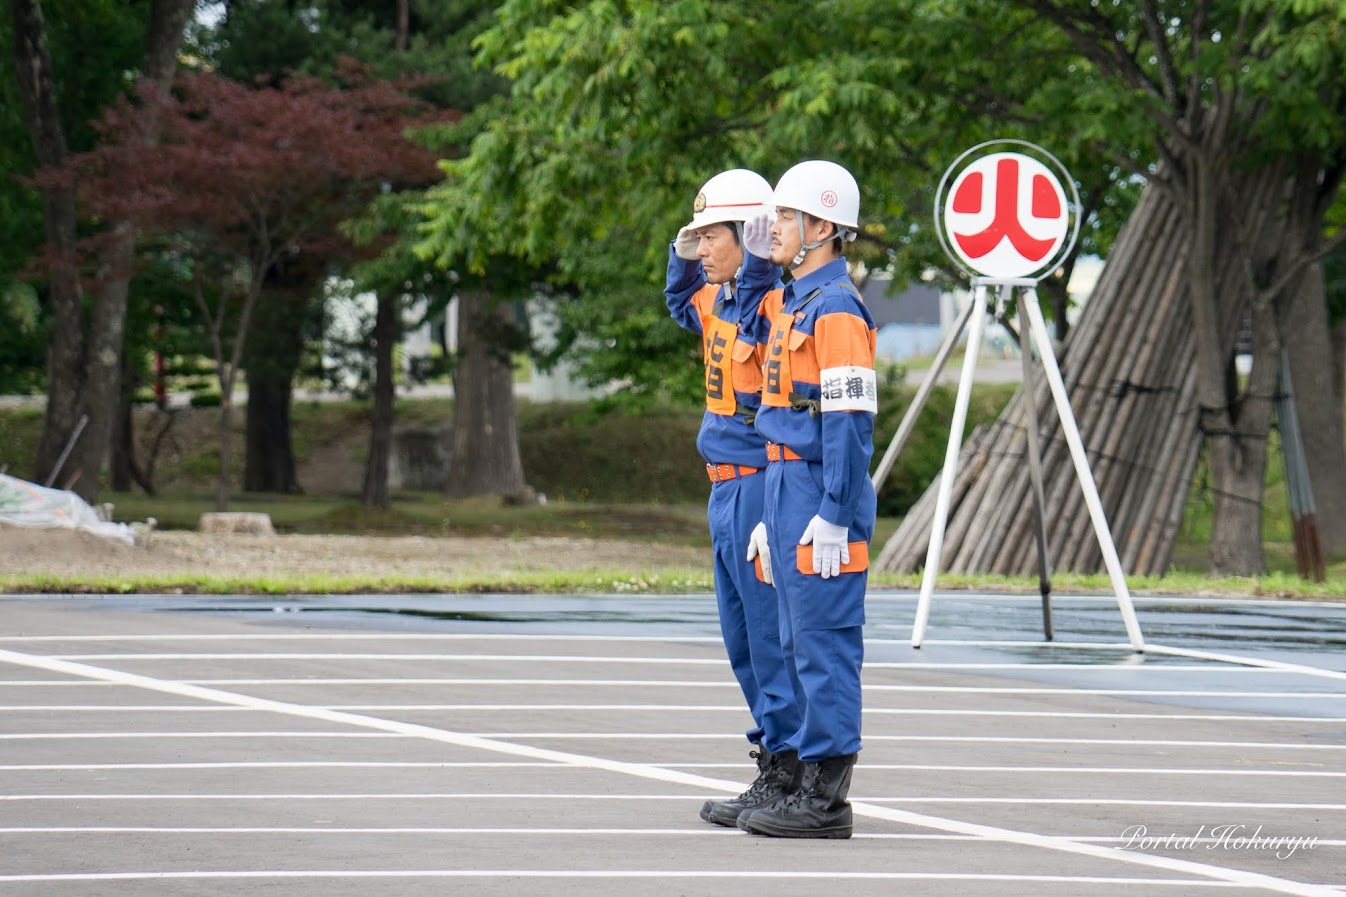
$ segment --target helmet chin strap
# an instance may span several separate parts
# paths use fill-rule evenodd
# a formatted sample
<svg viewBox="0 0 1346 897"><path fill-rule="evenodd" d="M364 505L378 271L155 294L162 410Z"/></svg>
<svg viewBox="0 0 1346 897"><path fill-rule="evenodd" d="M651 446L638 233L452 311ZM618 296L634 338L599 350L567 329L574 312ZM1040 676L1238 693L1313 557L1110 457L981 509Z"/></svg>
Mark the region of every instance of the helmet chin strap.
<svg viewBox="0 0 1346 897"><path fill-rule="evenodd" d="M735 290L737 280L741 277L747 261L747 252L744 246L744 225L742 221L733 221L733 227L737 237L741 255L741 262L733 277L729 282L731 293Z"/></svg>
<svg viewBox="0 0 1346 897"><path fill-rule="evenodd" d="M801 246L798 252L790 264L791 269L798 267L803 261L808 252L829 242L840 237L840 231L834 224L834 235L810 243L805 241L803 214L796 212L796 220Z"/></svg>

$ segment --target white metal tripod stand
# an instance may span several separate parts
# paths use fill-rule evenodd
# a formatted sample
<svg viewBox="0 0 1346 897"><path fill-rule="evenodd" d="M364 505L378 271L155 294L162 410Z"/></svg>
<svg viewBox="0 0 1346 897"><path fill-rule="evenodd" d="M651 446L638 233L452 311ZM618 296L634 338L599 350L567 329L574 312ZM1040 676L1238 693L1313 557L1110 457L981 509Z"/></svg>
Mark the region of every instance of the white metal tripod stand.
<svg viewBox="0 0 1346 897"><path fill-rule="evenodd" d="M1029 455L1038 515L1040 568L1046 581L1047 560L1042 486L1036 417L1029 374L1029 336L1038 351L1078 479L1120 608L1130 643L1136 651L1144 651L1144 642L1119 559L1038 302L1035 279L976 277L972 281L974 291L971 314L963 317L957 331L950 336L948 346L956 342L966 321L970 319L971 327L962 368L942 475L940 480L911 645L919 648L923 641L942 553L952 491L986 314L989 287L998 287L997 302L1013 299L1017 290L1020 339L1024 359L1026 402L1029 409ZM1044 613L1047 609L1048 586L1044 585ZM1050 639L1050 616L1046 617Z"/></svg>

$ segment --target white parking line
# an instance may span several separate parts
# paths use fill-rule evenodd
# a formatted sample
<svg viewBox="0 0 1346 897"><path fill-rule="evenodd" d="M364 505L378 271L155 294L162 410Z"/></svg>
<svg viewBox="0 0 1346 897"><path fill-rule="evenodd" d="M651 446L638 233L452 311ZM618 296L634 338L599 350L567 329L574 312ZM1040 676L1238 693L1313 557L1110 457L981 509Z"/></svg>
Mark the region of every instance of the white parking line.
<svg viewBox="0 0 1346 897"><path fill-rule="evenodd" d="M1310 744L1271 742L1236 742L1160 739L1103 739L990 736L914 735L876 735L864 735L864 741L909 743L919 742L997 744L1032 744L1085 746L1105 745L1184 747L1203 747L1305 751L1325 751L1346 750L1346 744ZM265 731L245 731L57 732L19 733L0 733L0 741L135 739L165 740L172 739L238 739L261 738L362 739L414 737L404 733L291 730ZM600 739L689 741L742 740L742 733L667 732L661 733L613 731L601 732L503 732L461 732L466 736L487 739L533 739L588 740Z"/></svg>
<svg viewBox="0 0 1346 897"><path fill-rule="evenodd" d="M626 794L580 792L489 792L474 792L232 793L132 793L0 794L0 802L13 803L27 802L104 801L150 802L163 801L438 801L596 801L600 802L691 801L724 797L722 792ZM1346 811L1346 804L1282 802L1194 801L1133 799L1030 797L942 797L869 795L851 797L855 804L925 804L1047 806L1062 805L1095 805L1227 809ZM650 772L672 768L644 765L643 769Z"/></svg>
<svg viewBox="0 0 1346 897"><path fill-rule="evenodd" d="M517 661L529 663L642 664L699 665L705 666L728 667L728 662L722 658L695 658L631 656L469 654L314 653L197 653L147 654L125 653L101 654L45 655L56 659L80 662L122 660L168 661L243 660L343 660L448 661Z"/></svg>
<svg viewBox="0 0 1346 897"><path fill-rule="evenodd" d="M112 653L43 655L58 659L82 662L101 661L202 661L239 660L243 661L384 660L404 662L517 661L527 663L645 664L692 665L727 667L728 663L722 658L659 657L611 655L466 654L340 653L255 653L239 651L223 653L191 652L169 653ZM1136 672L1244 674L1285 672L1304 673L1301 669L1211 663L1201 664L1119 662L1112 664L1029 662L871 662L864 664L866 670L1067 670L1082 672L1131 673Z"/></svg>
<svg viewBox="0 0 1346 897"><path fill-rule="evenodd" d="M1233 809L1341 811L1346 810L1346 804L1277 802L1203 801L1183 801L1146 799L1062 798L936 797L866 797L859 800L877 803L972 804L1051 805L1089 805L1202 808L1207 809Z"/></svg>
<svg viewBox="0 0 1346 897"><path fill-rule="evenodd" d="M137 633L118 635L97 634L75 635L0 635L0 643L56 643L170 641L195 642L227 641L232 643L258 641L443 641L516 641L649 642L723 644L720 636L627 636L572 634L481 633L396 633L374 632L308 632L239 634L201 633L167 634L161 633Z"/></svg>
<svg viewBox="0 0 1346 897"><path fill-rule="evenodd" d="M1161 721L1254 722L1337 724L1346 723L1346 717L1313 717L1272 715L1222 714L1078 712L1060 711L1023 711L933 708L893 708L865 707L864 716L959 716L1060 719L1153 720ZM346 711L458 711L507 712L642 711L746 714L746 708L738 705L658 704L470 704L323 704L327 709ZM234 713L247 712L249 708L211 705L128 705L102 704L94 705L12 704L0 706L0 712L34 711L96 713L101 712L179 712Z"/></svg>
<svg viewBox="0 0 1346 897"><path fill-rule="evenodd" d="M656 687L675 688L723 688L739 690L738 684L731 680L670 680L526 678L311 678L297 679L275 678L199 678L180 681L190 685L481 685ZM1213 697L1298 699L1346 699L1346 692L1298 692L1138 689L1064 688L1051 687L943 686L864 684L864 691L951 694L1105 695L1114 696Z"/></svg>
<svg viewBox="0 0 1346 897"><path fill-rule="evenodd" d="M170 880L341 879L475 879L484 878L638 880L642 879L745 880L875 880L1058 883L1089 885L1147 885L1167 887L1248 887L1239 882L1178 879L976 873L862 872L832 870L820 872L778 871L596 870L496 869L492 870L301 870L253 871L187 871L47 874L43 875L0 875L0 883L15 882ZM1304 885L1302 890L1283 892L1310 895L1338 894L1313 885Z"/></svg>
<svg viewBox="0 0 1346 897"><path fill-rule="evenodd" d="M30 704L26 705L0 705L0 712L16 712L31 711L88 713L109 712L114 713L137 712L176 712L233 713L247 712L247 708L211 705L116 705L112 704L94 705L73 705Z"/></svg>
<svg viewBox="0 0 1346 897"><path fill-rule="evenodd" d="M1036 766L1026 765L1004 766L862 763L863 770L886 770L979 773L997 773L1069 775L1171 775L1183 777L1196 776L1346 778L1346 772L1339 771L1267 769L1202 769L1142 767ZM743 764L713 763L669 763L656 765L682 769L743 769Z"/></svg>
<svg viewBox="0 0 1346 897"><path fill-rule="evenodd" d="M219 761L221 762L12 764L0 765L0 771L133 771L160 770L342 768L362 769L523 768L576 769L555 762L453 761ZM1115 774L1197 776L1343 778L1346 773L1341 771L1269 769L1224 769L1129 767L1051 766L988 766L872 763L864 762L863 770L918 771L975 773L1009 773L1067 775L1111 775ZM744 763L680 762L663 763L644 762L635 765L660 768L746 771L750 768Z"/></svg>
<svg viewBox="0 0 1346 897"><path fill-rule="evenodd" d="M642 766L604 758L550 750L430 727L288 703L32 655L0 649L0 661L52 672L103 680L185 697L274 711L278 713L412 736L468 748L559 762L670 783L734 792L739 783L709 778L665 768ZM1340 896L1335 889L1252 872L1168 857L1131 852L1049 836L931 816L855 800L853 810L858 815L943 831L983 837L992 841L1042 848L1197 876L1220 883L1260 888L1307 897ZM831 870L817 874L818 878L833 880L850 875L869 877L870 873L841 873ZM116 880L99 875L51 879L15 878L2 880ZM631 873L578 873L575 878L631 877ZM809 874L793 871L770 874L771 878L799 879ZM911 878L914 873L873 873L874 878ZM259 873L230 873L228 877L257 877ZM727 875L731 878L759 877L761 873ZM957 875L956 880L987 880L976 876ZM287 872L286 876L315 878L313 874ZM1059 877L1068 882L1088 881L1079 877ZM648 874L668 878L667 870ZM725 874L695 873L721 879ZM352 878L352 872L341 872L338 877ZM490 875L510 874L495 869ZM152 873L120 873L139 876ZM391 873L377 872L380 878Z"/></svg>
<svg viewBox="0 0 1346 897"><path fill-rule="evenodd" d="M866 717L885 715L910 716L956 716L1061 719L1151 720L1174 721L1214 721L1319 723L1334 724L1346 723L1346 717L1315 717L1268 715L1230 714L1150 713L1045 711L1021 711L986 709L914 708L864 707L863 713ZM545 712L553 710L564 711L605 711L717 712L746 713L746 707L734 705L631 704L329 704L328 709L358 711L509 711ZM27 709L22 706L2 709Z"/></svg>
<svg viewBox="0 0 1346 897"><path fill-rule="evenodd" d="M692 794L645 794L514 792L441 792L343 793L318 792L310 793L269 793L105 793L57 794L0 794L0 802L118 801L139 802L171 801L343 801L462 800L466 799L538 801L542 800L645 801L683 801L722 797L721 791Z"/></svg>
<svg viewBox="0 0 1346 897"><path fill-rule="evenodd" d="M1105 739L993 736L911 735L873 735L865 734L863 741L898 742L904 743L919 742L997 744L1097 745L1229 748L1320 751L1346 750L1346 744L1311 744L1268 742L1235 742L1167 739ZM632 732L507 732L478 732L466 733L483 738L608 739L615 738L625 740L665 740L674 741L743 739L742 733L666 732L662 733Z"/></svg>
<svg viewBox="0 0 1346 897"><path fill-rule="evenodd" d="M515 835L575 836L630 835L634 836L657 835L725 837L726 830L703 825L696 828L595 828L443 827L184 827L143 826L37 827L0 827L0 835L47 834L201 834L250 835L256 834L375 835L407 834L484 836ZM863 840L927 840L982 841L971 836L918 833L855 833L851 838ZM1330 843L1318 840L1316 846L1326 846Z"/></svg>
<svg viewBox="0 0 1346 897"><path fill-rule="evenodd" d="M1250 658L1232 654L1158 645L1147 646L1148 653L1208 660L1222 663L1241 664L1252 667L1284 672L1288 672L1346 681L1346 672L1279 661L1256 658Z"/></svg>
<svg viewBox="0 0 1346 897"><path fill-rule="evenodd" d="M266 769L334 768L418 769L465 768L535 768L568 769L575 768L555 762L533 761L256 761L221 761L217 762L141 763L111 763L17 764L0 765L0 771L131 771L164 770Z"/></svg>
<svg viewBox="0 0 1346 897"><path fill-rule="evenodd" d="M225 827L181 826L176 827L156 826L34 826L30 827L0 827L0 835L80 834L85 835L116 834L183 834L259 835L286 834L324 835L446 835L481 836L518 835L590 837L595 836L643 836L652 835L725 837L725 829L702 826L694 828L623 828L589 827L584 828L540 827L531 828L515 827L286 827L229 826ZM879 833L857 832L852 835L852 840L983 842L983 838L954 834L902 832ZM1076 841L1103 844L1129 844L1134 839L1120 836L1086 836L1070 834L1052 837L1067 837ZM1184 845L1226 845L1229 839L1222 837L1192 836L1183 838ZM1313 838L1313 849L1337 847L1346 847L1346 840Z"/></svg>
<svg viewBox="0 0 1346 897"><path fill-rule="evenodd" d="M0 741L83 740L123 739L147 739L156 740L179 739L267 738L350 739L385 739L410 737L402 734L390 732L335 732L292 730L277 731L245 731L185 732L177 731L155 732L80 732L58 733L0 733Z"/></svg>

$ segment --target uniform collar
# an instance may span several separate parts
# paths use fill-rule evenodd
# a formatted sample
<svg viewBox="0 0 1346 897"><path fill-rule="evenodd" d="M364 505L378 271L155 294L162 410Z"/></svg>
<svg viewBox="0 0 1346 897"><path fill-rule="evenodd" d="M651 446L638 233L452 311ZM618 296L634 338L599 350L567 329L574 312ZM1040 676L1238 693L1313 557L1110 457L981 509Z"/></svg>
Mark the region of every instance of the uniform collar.
<svg viewBox="0 0 1346 897"><path fill-rule="evenodd" d="M794 296L804 296L842 277L847 275L847 264L844 255L818 268L799 279L792 282Z"/></svg>

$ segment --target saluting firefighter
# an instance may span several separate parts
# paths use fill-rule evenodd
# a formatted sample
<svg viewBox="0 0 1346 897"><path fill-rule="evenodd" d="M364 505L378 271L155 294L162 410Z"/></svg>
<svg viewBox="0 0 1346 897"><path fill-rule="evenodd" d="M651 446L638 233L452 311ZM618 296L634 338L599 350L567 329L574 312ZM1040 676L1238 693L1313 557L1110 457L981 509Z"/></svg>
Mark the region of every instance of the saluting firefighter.
<svg viewBox="0 0 1346 897"><path fill-rule="evenodd" d="M745 221L757 218L757 242L768 242L771 185L756 172L734 168L709 179L694 200L692 221L680 231L670 248L665 293L669 311L678 324L702 336L706 407L697 441L711 483L707 514L714 552L714 580L720 623L727 654L755 724L746 734L758 767L757 779L738 798L706 802L699 815L706 821L732 827L743 810L769 803L797 788L803 773L791 741L801 723L791 671L781 649L777 594L771 585L771 561L762 519L767 460L765 440L752 425L760 403L762 347L771 319L763 310L764 296L775 287L778 304L780 268L766 258L744 252Z"/></svg>
<svg viewBox="0 0 1346 897"><path fill-rule="evenodd" d="M752 833L784 837L850 838L853 812L847 798L853 767L860 749L862 638L869 547L876 515L876 495L868 474L876 409L875 323L848 276L843 244L855 239L859 210L859 188L848 170L830 161L799 162L782 176L774 192L776 217L768 243L758 241L759 227L753 226L748 251L770 253L773 262L791 267L792 277L773 319L765 357L762 405L754 424L769 443L764 518L781 604L782 645L800 684L801 728L792 744L805 768L799 789L778 802L740 814L737 826Z"/></svg>

